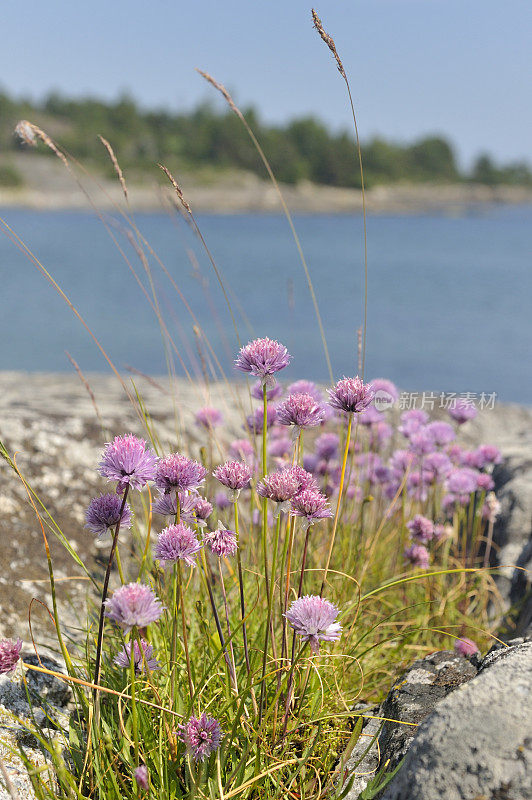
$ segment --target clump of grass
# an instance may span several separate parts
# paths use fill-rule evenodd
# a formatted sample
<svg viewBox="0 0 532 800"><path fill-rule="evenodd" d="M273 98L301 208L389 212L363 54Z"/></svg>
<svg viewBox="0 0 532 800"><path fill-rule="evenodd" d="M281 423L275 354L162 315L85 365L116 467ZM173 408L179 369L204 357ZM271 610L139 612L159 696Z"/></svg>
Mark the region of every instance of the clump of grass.
<svg viewBox="0 0 532 800"><path fill-rule="evenodd" d="M108 575L119 552L118 530L131 524L129 503L136 512L130 542L135 554L133 574L124 575L100 596L100 627L89 627L85 648L66 650L67 673L60 676L75 686L76 708L60 749L41 731L37 732L54 768L53 790L38 774L33 777L37 797L100 798L176 797L311 798L341 795L342 755L360 734L354 703L380 701L398 670L414 658L470 635L482 646L488 641L487 604L494 591L489 571L483 569L484 547L496 508L492 496L486 504L490 468L499 455L489 447L469 453L456 446L454 427L406 410L396 431L372 401L381 384L346 378L330 390L328 402L319 387L307 381L290 386L282 403L268 399L280 389L273 375L290 360L286 348L267 338L242 347L236 366L259 376L250 393L261 403L245 439L231 441L215 408L200 408L196 419L203 436L200 450L156 455L157 437L150 444L131 435L117 437L104 450L99 468L112 493L92 500L86 517L89 529L110 538ZM19 656L6 645L5 670L15 667ZM48 670L23 663L22 669ZM57 631L61 622L54 602Z"/></svg>

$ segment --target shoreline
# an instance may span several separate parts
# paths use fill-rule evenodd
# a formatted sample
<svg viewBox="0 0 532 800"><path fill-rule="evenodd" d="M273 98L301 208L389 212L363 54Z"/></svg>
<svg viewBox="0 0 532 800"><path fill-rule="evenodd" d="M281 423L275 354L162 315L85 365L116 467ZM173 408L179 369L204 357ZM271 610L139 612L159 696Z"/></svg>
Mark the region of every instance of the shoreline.
<svg viewBox="0 0 532 800"><path fill-rule="evenodd" d="M80 178L80 185L59 165L43 157L31 158L16 159L16 165L24 178L25 186L16 188L0 187L0 207L44 211L114 209L160 213L169 210L176 202L175 192L156 176L142 183L128 182L128 207L118 181L84 176ZM438 214L457 216L483 212L497 206L532 205L532 187L512 186L490 186L478 184L449 184L426 183L379 185L366 190L367 211L371 215L389 214L393 215ZM210 183L199 183L195 175L188 173L178 176L184 195L194 212L220 214L241 214L250 213L283 214L277 191L272 184L250 173L222 174ZM362 214L362 194L360 190L320 185L303 182L295 186L283 184L280 188L290 212L309 214Z"/></svg>

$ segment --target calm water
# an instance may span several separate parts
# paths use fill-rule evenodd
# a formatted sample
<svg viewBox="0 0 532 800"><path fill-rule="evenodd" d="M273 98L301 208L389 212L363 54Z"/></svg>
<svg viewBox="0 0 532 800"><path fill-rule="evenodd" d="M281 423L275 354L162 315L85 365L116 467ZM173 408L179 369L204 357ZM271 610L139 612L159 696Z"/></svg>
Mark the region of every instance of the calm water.
<svg viewBox="0 0 532 800"><path fill-rule="evenodd" d="M532 404L531 354L532 350L532 208L495 209L461 218L431 217L378 217L368 219L369 295L366 376L387 376L405 388L421 391L496 392L501 399ZM88 213L34 212L8 209L1 214L61 285L119 367L129 364L151 374L166 372L159 325L146 297L101 222ZM308 288L285 218L259 215L226 216L202 215L198 220L228 287L242 339L264 334L282 340L294 356L289 375L327 379L326 364ZM0 369L71 370L63 351L69 350L85 371L105 370L107 366L89 336L51 286L5 236L0 236L0 267L2 294L0 325ZM356 372L357 330L362 321L363 268L362 223L358 216L297 216L296 224L313 278L336 376ZM224 298L205 253L182 222L161 215L137 215L138 225L174 279L229 373L236 340ZM187 367L197 371L197 352L191 315L153 257L149 257L162 314ZM124 249L147 292L149 283L133 247L116 224L111 230ZM194 271L187 250L198 259L200 273Z"/></svg>

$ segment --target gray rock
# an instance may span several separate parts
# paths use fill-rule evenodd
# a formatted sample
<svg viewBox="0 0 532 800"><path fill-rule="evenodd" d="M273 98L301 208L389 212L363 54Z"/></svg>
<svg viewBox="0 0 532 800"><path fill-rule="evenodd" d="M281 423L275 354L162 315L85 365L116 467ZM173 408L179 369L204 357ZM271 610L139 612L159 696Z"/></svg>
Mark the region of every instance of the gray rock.
<svg viewBox="0 0 532 800"><path fill-rule="evenodd" d="M524 642L511 648L495 650L476 677L439 702L434 711L421 725L399 772L384 792L381 800L526 800L532 798L532 643Z"/></svg>
<svg viewBox="0 0 532 800"><path fill-rule="evenodd" d="M440 651L415 662L399 680L395 683L382 707L382 716L405 723L419 724L433 711L437 703L458 687L467 682L477 674L477 668L467 659L451 651ZM393 770L405 755L417 731L417 727L386 722L379 737L379 743L381 755L381 764L389 760L389 769Z"/></svg>
<svg viewBox="0 0 532 800"><path fill-rule="evenodd" d="M28 758L35 766L45 768L47 760L36 737L31 733L32 717L25 688L21 677L15 673L15 676L5 675L0 676L0 756L9 780L18 792L20 800L29 800L35 796L24 764L18 753L21 745ZM67 684L55 677L27 670L26 677L35 722L52 738L62 741L62 731L68 729L69 719L69 708L72 696L71 691ZM61 671L61 664L53 659L42 656L41 661L43 666L54 671ZM27 663L38 664L38 658L33 654L23 653L23 658ZM0 800L8 800L12 795L0 785Z"/></svg>

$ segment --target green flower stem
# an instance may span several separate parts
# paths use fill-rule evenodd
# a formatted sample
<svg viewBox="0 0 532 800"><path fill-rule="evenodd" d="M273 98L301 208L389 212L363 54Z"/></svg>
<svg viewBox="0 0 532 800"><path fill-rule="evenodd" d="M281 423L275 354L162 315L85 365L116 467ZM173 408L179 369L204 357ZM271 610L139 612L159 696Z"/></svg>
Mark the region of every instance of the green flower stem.
<svg viewBox="0 0 532 800"><path fill-rule="evenodd" d="M96 653L96 657L93 683L98 685L100 677L103 636L105 609L105 605L112 566L117 545L121 521L126 503L129 490L129 483L125 488L118 522L116 526L110 553L102 591ZM98 691L94 688L93 693L94 717L94 724L97 731L98 728L99 705L98 698Z"/></svg>
<svg viewBox="0 0 532 800"><path fill-rule="evenodd" d="M262 544L264 567L264 573L267 602L269 603L270 590L269 583L269 577L267 547L267 499L262 497ZM266 383L263 386L263 420L262 443L262 478L265 477L267 470L267 393Z"/></svg>
<svg viewBox="0 0 532 800"><path fill-rule="evenodd" d="M135 635L135 627L131 631L129 640L130 646L130 668L131 690L131 708L134 749L134 757L135 767L139 767L139 746L138 723L136 697L135 650L134 652ZM136 791L138 797L140 793L140 787L136 784Z"/></svg>
<svg viewBox="0 0 532 800"><path fill-rule="evenodd" d="M207 565L206 557L204 547L201 551L202 564L210 602L217 630L220 643L224 656L228 672L228 681L231 681L231 666L228 655L224 636L218 612L216 606L209 571ZM228 692L230 695L230 688L228 684Z"/></svg>
<svg viewBox="0 0 532 800"><path fill-rule="evenodd" d="M187 674L189 687L191 707L193 711L193 705L194 689L192 679L190 660L188 645L184 604L183 585L181 563L178 561L177 568L179 598L179 602L181 611L183 638L183 645L185 654Z"/></svg>
<svg viewBox="0 0 532 800"><path fill-rule="evenodd" d="M263 705L265 693L265 679L270 628L272 622L273 590L273 583L272 590L269 594L268 599L268 607L265 631L265 636L263 652L262 666L261 689L259 708L259 726L261 721L263 712ZM277 557L281 523L281 513L278 513L276 527L272 560L272 581L275 581L275 574L277 563Z"/></svg>
<svg viewBox="0 0 532 800"><path fill-rule="evenodd" d="M245 607L245 598L241 557L241 550L239 528L238 499L234 499L234 522L238 545L237 550L237 564L240 599L240 605L242 625L243 645L246 666L248 677L250 673L250 664L246 624L245 619L246 614Z"/></svg>
<svg viewBox="0 0 532 800"><path fill-rule="evenodd" d="M177 564L174 564L173 569L172 598L172 622L171 645L170 667L171 671L171 704L173 709L177 690L177 626L178 606L177 599L178 583Z"/></svg>
<svg viewBox="0 0 532 800"><path fill-rule="evenodd" d="M346 468L348 454L352 428L353 414L349 414L349 418L344 451L341 470L340 481L337 504L336 508L328 554L320 591L320 597L323 595L333 550L338 522L343 491Z"/></svg>
<svg viewBox="0 0 532 800"><path fill-rule="evenodd" d="M238 689L234 651L232 640L231 630L228 605L222 566L221 559L219 556L218 562L220 581L224 605L225 616L227 629L227 633L229 641L230 663L230 669L233 685L236 693L238 694Z"/></svg>

